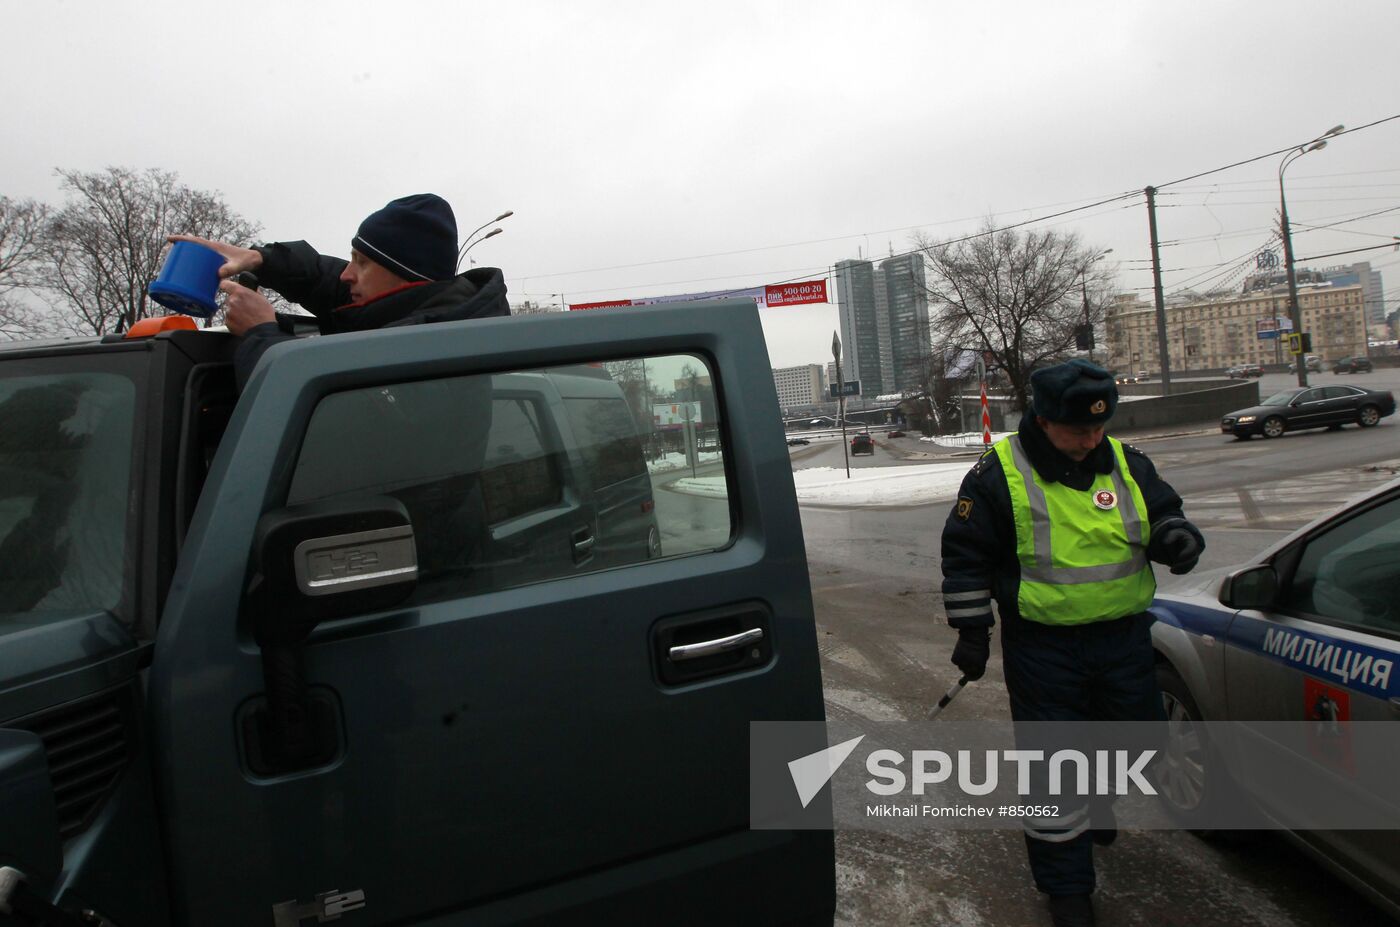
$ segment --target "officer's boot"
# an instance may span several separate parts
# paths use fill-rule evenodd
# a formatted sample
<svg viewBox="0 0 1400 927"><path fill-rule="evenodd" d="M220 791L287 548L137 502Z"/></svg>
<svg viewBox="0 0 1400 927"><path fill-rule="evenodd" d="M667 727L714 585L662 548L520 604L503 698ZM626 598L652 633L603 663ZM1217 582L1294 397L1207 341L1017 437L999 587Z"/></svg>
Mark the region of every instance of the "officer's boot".
<svg viewBox="0 0 1400 927"><path fill-rule="evenodd" d="M1047 901L1054 927L1094 927L1095 921L1093 908L1090 895L1086 893L1067 895L1050 895Z"/></svg>

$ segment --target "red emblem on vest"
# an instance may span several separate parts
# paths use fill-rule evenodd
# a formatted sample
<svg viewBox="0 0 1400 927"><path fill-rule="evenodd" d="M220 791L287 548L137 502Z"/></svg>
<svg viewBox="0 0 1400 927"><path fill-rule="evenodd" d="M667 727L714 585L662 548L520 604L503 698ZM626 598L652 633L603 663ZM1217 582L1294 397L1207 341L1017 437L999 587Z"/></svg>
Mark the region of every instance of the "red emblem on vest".
<svg viewBox="0 0 1400 927"><path fill-rule="evenodd" d="M1094 498L1094 503L1100 510L1111 510L1116 507L1117 501L1115 494L1107 490L1102 490L1095 493Z"/></svg>

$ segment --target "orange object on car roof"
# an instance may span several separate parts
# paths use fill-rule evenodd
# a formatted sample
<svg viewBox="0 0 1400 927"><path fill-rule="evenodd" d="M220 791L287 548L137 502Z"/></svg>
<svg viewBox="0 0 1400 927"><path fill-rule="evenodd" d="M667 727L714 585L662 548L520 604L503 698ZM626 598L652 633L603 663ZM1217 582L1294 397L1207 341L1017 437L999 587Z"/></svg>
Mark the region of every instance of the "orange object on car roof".
<svg viewBox="0 0 1400 927"><path fill-rule="evenodd" d="M152 337L164 331L177 330L196 330L197 326L193 319L186 315L168 315L142 319L135 323L123 336L128 339Z"/></svg>

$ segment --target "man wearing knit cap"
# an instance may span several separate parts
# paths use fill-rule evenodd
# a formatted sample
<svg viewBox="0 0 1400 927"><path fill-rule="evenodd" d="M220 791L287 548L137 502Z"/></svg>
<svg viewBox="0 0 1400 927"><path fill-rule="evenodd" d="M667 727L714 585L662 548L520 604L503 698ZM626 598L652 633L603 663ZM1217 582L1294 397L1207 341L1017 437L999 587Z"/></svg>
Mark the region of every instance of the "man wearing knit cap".
<svg viewBox="0 0 1400 927"><path fill-rule="evenodd" d="M1004 675L1014 721L1152 721L1164 718L1149 632L1155 581L1150 561L1167 565L1175 575L1192 570L1205 546L1200 531L1183 516L1181 498L1158 474L1146 454L1103 433L1119 399L1112 375L1096 365L1077 359L1032 373L1032 406L1022 418L1017 433L994 444L965 477L942 534L942 591L948 620L959 636L951 660L969 681L981 678L988 666L994 600L1000 617ZM1061 797L1055 817L1026 818L1022 824L1036 888L1047 895L1052 921L1058 927L1093 925L1094 845L1107 846L1117 835L1110 804Z"/></svg>
<svg viewBox="0 0 1400 927"><path fill-rule="evenodd" d="M235 354L235 372L240 390L268 347L292 337L289 318L277 316L269 302L256 291L227 279L245 271L256 274L258 282L314 314L322 335L392 326L509 315L505 284L499 268L476 268L457 274L458 245L455 218L448 202L433 194L416 194L396 199L364 219L352 240L350 261L318 254L307 242L272 243L251 249L184 235L171 236L171 240L192 241L214 249L226 258L221 271L228 331L244 337Z"/></svg>

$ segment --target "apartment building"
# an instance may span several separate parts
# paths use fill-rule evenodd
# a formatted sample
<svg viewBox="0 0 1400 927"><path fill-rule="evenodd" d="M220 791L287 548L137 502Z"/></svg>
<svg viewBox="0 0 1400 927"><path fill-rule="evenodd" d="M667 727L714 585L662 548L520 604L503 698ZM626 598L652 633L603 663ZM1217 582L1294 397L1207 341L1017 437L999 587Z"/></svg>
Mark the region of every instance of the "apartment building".
<svg viewBox="0 0 1400 927"><path fill-rule="evenodd" d="M1169 362L1173 373L1219 369L1239 364L1287 363L1291 360L1285 336L1290 329L1287 288L1274 287L1233 296L1208 297L1170 302L1165 309ZM1328 283L1300 285L1298 293L1304 331L1312 334L1312 351L1328 361L1344 356L1367 353L1367 308L1362 285L1338 286ZM1122 299L1109 308L1106 319L1110 368L1127 371L1144 369L1156 373L1160 370L1156 314L1153 305L1134 298Z"/></svg>

